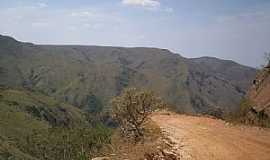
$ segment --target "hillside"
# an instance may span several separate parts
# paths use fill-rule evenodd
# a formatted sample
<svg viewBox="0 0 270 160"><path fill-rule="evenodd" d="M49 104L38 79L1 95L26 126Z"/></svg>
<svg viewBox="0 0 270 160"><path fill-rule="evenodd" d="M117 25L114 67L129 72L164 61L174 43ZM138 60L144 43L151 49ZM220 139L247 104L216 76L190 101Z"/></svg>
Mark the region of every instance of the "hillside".
<svg viewBox="0 0 270 160"><path fill-rule="evenodd" d="M192 59L188 59L164 49L150 48L132 48L110 47L86 46L69 46L37 45L30 43L19 42L10 37L4 36L0 36L0 85L19 88L26 88L38 91L62 101L72 104L90 112L99 112L104 106L108 108L108 103L110 99L121 92L123 88L128 87L146 88L152 90L159 95L177 111L189 113L205 113L214 114L218 116L225 112L233 112L238 106L240 100L246 92L251 82L255 75L256 70L233 62L207 57Z"/></svg>
<svg viewBox="0 0 270 160"><path fill-rule="evenodd" d="M39 93L34 93L29 91L23 90L16 90L8 88L0 88L0 159L4 159L8 157L15 159L35 159L31 156L21 151L21 147L27 143L27 136L29 136L35 132L43 132L48 129L52 127L71 127L75 126L86 125L87 122L83 114L80 110L73 106L57 101L52 98L43 95Z"/></svg>
<svg viewBox="0 0 270 160"><path fill-rule="evenodd" d="M249 90L247 97L250 102L251 103L249 107L251 107L247 115L248 121L251 123L265 126L270 127L270 78L270 66L268 63L268 66L267 66L258 72L256 78L253 82L252 86Z"/></svg>
<svg viewBox="0 0 270 160"><path fill-rule="evenodd" d="M220 111L227 113L230 112L238 112L238 108L235 104L239 104L239 100L245 95L247 90L251 84L251 80L255 75L255 69L240 65L232 61L228 60L221 60L216 58L206 57L189 59L188 60L189 75L187 80L190 92L191 98L191 102L196 108L198 112L209 112L213 114L218 116L221 112ZM206 109L204 106L213 106ZM207 110L214 108L216 110Z"/></svg>

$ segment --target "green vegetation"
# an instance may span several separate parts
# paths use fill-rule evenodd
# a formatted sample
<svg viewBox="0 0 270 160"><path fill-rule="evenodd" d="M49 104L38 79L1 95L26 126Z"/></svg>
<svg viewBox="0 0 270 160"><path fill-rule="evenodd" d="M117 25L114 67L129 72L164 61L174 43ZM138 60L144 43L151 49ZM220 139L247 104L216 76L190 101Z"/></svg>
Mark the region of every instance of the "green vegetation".
<svg viewBox="0 0 270 160"><path fill-rule="evenodd" d="M45 160L82 160L87 159L97 153L103 145L110 142L111 130L101 124L90 125L87 120L85 114L76 107L60 102L54 99L36 92L32 92L25 90L18 90L7 88L0 88L0 159L29 160L36 159Z"/></svg>
<svg viewBox="0 0 270 160"><path fill-rule="evenodd" d="M252 105L251 101L247 98L242 98L240 104L239 103L239 108L236 112L230 113L225 113L222 115L222 119L227 120L225 121L229 121L233 123L247 123L247 116L251 110L252 106Z"/></svg>
<svg viewBox="0 0 270 160"><path fill-rule="evenodd" d="M85 128L75 128L71 129L65 128L51 128L43 130L34 130L24 138L16 139L12 141L3 141L0 146L0 158L13 159L29 159L52 160L87 160L94 157L95 155L99 154L99 152L105 144L110 144L111 130L106 127L102 125L98 125L93 128L89 127ZM20 141L20 143L17 142Z"/></svg>
<svg viewBox="0 0 270 160"><path fill-rule="evenodd" d="M151 48L132 48L110 47L86 46L66 46L38 45L19 42L10 37L0 36L0 85L15 87L22 87L37 91L61 101L74 105L86 111L93 112L98 114L101 110L110 110L109 105L111 98L119 95L124 88L144 88L159 94L175 111L189 113L207 113L218 106L223 110L234 111L243 95L243 91L246 91L255 75L255 69L239 65L239 64L214 58L207 57L195 59L186 59L165 49ZM196 99L195 96L200 98L199 102L193 103Z"/></svg>
<svg viewBox="0 0 270 160"><path fill-rule="evenodd" d="M270 121L268 116L265 112L264 114L264 110L260 111L259 112L254 109L254 104L251 100L247 98L243 98L240 103L240 108L238 112L229 114L229 115L224 116L224 119L231 122L236 123L242 123L242 124L258 126L263 127L270 127Z"/></svg>
<svg viewBox="0 0 270 160"><path fill-rule="evenodd" d="M252 107L252 103L249 99L245 98L243 98L240 103L240 106L239 117L246 117L248 113L249 112L250 112Z"/></svg>
<svg viewBox="0 0 270 160"><path fill-rule="evenodd" d="M90 95L86 96L86 104L83 104L83 106L86 106L86 110L85 108L84 110L92 114L96 114L102 112L103 108L103 105L101 101L94 95Z"/></svg>
<svg viewBox="0 0 270 160"><path fill-rule="evenodd" d="M116 109L115 114L121 126L136 138L146 134L145 126L148 116L159 101L152 93L135 90L126 91L120 96L121 92L126 88L135 87L153 91L161 96L171 107L175 111L189 113L208 113L215 106L219 106L221 110L233 110L243 95L255 73L254 69L230 62L212 58L187 59L163 49L151 48L130 48L86 46L62 46L40 45L19 42L12 38L0 35L0 159L13 159L17 160L26 159L71 159L75 160L88 158L95 154L103 144L110 143L110 130L104 126L100 126L97 122L114 123L107 114L111 109L110 101L113 97L118 96L113 101L113 105Z"/></svg>
<svg viewBox="0 0 270 160"><path fill-rule="evenodd" d="M47 123L52 126L65 126L69 127L84 123L85 119L83 113L77 108L68 104L63 103L56 100L50 97L41 94L37 92L32 92L25 90L3 89L0 92L0 103L3 116L1 116L1 120L5 118L8 120L13 116L8 115L13 114L18 115L18 117L24 117L20 115L22 114L31 118L24 118L30 122L32 118L38 121L43 121Z"/></svg>
<svg viewBox="0 0 270 160"><path fill-rule="evenodd" d="M100 149L102 148L104 144L109 144L110 142L111 131L106 127L102 125L98 125L93 128L87 127L89 128L75 128L71 129L63 128L52 128L48 130L42 131L35 131L30 135L26 138L26 144L20 149L29 154L39 159L54 160L87 160L92 157L99 153Z"/></svg>
<svg viewBox="0 0 270 160"><path fill-rule="evenodd" d="M248 101L243 103L242 102L241 108L244 107L244 110L242 110L242 115L240 115L240 118L241 122L246 124L269 128L270 126L270 121L269 117L265 112L264 110L258 111L255 110L252 106L250 101Z"/></svg>

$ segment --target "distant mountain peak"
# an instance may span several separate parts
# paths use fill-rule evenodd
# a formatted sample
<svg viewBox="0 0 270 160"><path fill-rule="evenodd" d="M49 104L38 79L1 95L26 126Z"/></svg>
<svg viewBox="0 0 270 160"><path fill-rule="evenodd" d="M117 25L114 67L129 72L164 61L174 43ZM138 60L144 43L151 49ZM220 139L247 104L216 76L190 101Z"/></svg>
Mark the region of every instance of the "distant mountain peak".
<svg viewBox="0 0 270 160"><path fill-rule="evenodd" d="M18 41L14 38L9 36L1 35L0 33L0 43L3 43L4 41L9 42L15 42L19 43L19 41Z"/></svg>

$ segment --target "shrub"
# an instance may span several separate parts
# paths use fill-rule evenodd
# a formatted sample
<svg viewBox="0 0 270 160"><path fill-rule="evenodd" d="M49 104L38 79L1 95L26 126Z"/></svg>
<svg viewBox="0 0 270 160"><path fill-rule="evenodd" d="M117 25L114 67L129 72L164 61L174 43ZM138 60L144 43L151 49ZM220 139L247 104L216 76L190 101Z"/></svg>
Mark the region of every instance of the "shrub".
<svg viewBox="0 0 270 160"><path fill-rule="evenodd" d="M144 130L145 130L144 126L153 110L162 106L163 104L160 98L156 97L153 92L145 91L141 91L134 88L129 88L131 89L125 89L121 95L112 99L111 103L112 105L112 114L113 116L119 124L122 132L125 136L134 138L136 142L144 136Z"/></svg>
<svg viewBox="0 0 270 160"><path fill-rule="evenodd" d="M249 111L250 111L252 107L252 103L249 99L245 98L243 98L240 103L240 106L239 117L245 117Z"/></svg>
<svg viewBox="0 0 270 160"><path fill-rule="evenodd" d="M254 106L252 102L249 99L245 98L241 101L240 105L240 109L239 113L235 116L234 120L236 120L240 122L245 124L258 126L265 127L269 127L270 121L268 115L264 113L266 112L263 110L259 111L255 110L252 106Z"/></svg>

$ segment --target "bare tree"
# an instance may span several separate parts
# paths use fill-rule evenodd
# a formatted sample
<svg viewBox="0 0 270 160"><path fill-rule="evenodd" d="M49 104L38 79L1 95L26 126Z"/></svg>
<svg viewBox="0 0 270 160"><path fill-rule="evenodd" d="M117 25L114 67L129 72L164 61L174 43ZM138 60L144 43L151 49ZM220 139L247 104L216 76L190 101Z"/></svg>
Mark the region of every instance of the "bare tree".
<svg viewBox="0 0 270 160"><path fill-rule="evenodd" d="M131 89L125 89L121 95L117 97L113 98L112 103L111 101L112 107L112 113L113 117L117 120L120 126L122 133L127 136L132 136L136 139L134 140L137 141L144 136L144 130L145 130L144 126L153 110L162 106L163 104L160 98L158 98L152 93L154 92L144 91L140 91L134 88L129 88Z"/></svg>

